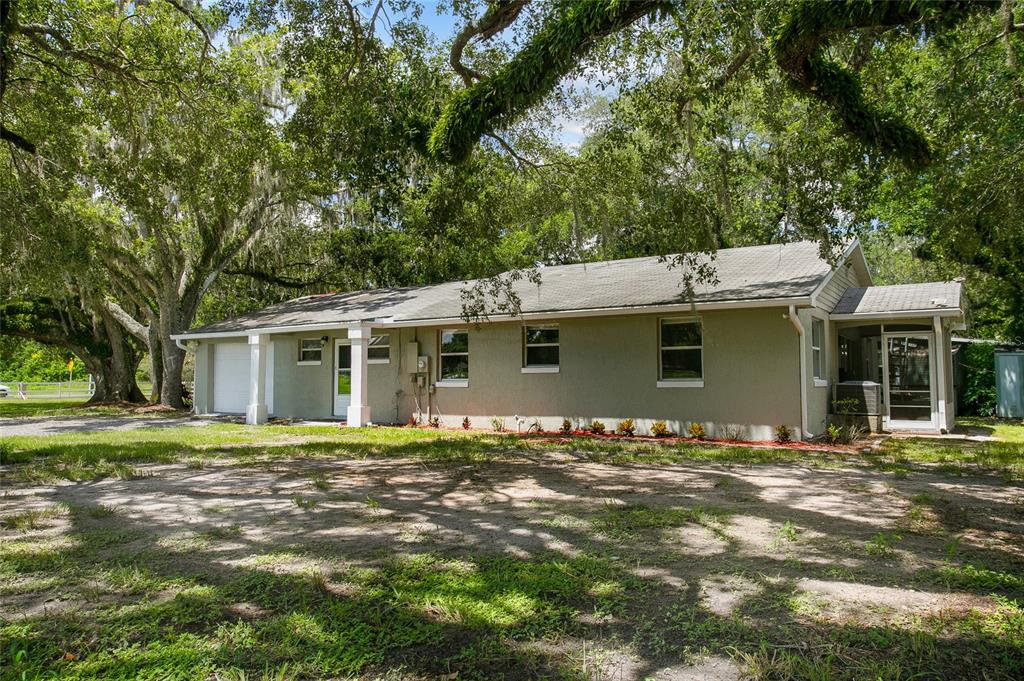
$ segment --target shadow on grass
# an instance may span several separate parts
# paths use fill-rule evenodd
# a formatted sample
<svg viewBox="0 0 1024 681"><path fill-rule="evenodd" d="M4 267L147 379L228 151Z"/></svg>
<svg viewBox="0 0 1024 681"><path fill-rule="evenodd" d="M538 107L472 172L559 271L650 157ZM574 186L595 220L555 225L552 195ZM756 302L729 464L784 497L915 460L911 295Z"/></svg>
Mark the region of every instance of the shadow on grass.
<svg viewBox="0 0 1024 681"><path fill-rule="evenodd" d="M48 588L61 595L46 609L4 621L0 632L0 679L47 674L72 678L210 678L218 669L239 668L253 674L287 665L296 678L401 676L496 679L608 676L646 678L667 667L692 661L700 654L733 655L766 678L1019 678L1024 669L1020 608L948 622L928 616L905 627L860 625L817 617L797 601L798 580L809 575L824 579L835 565L834 541L865 541L879 526L850 518L856 506L811 510L803 502L817 491L855 483L859 478L843 471L803 471L784 495L765 502L756 486L724 469L695 472L688 487L660 477L665 468L635 464L621 468L548 467L540 479L532 450L506 459L500 446L522 441L497 437L494 441L408 443L383 448L377 443L313 443L272 447L241 446L231 453L252 465L223 478L199 466L141 496L135 490L147 481L99 482L74 486L74 501L59 534L42 530L38 538L5 542L0 573L10 583L58 578L58 585L30 592L45 603ZM827 528L820 550L801 557L749 555L732 535L714 533L731 517L754 513L765 521ZM707 580L725 575L748 582L726 615L712 607L702 593ZM721 540L721 547L700 557L685 554L672 533L681 528L705 528ZM908 575L896 564L857 571L856 582L884 586ZM539 484L550 500L523 512L506 490ZM726 484L735 507L716 508L713 491ZM494 500L475 507L459 506L459 497L472 492ZM399 524L424 527L426 536L402 537ZM375 461L372 457L406 457L413 447L418 454L414 461ZM633 657L609 652L602 663L595 651L627 648ZM125 451L123 462L160 454ZM324 491L302 480L325 479ZM295 494L317 503L292 504ZM182 526L182 505L192 520Z"/></svg>

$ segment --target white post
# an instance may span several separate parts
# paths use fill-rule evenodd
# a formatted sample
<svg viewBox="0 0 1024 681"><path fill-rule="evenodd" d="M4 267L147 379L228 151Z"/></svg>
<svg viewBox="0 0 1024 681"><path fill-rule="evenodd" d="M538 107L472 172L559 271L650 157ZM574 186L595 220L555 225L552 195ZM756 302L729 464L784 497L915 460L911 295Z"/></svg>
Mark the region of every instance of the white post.
<svg viewBox="0 0 1024 681"><path fill-rule="evenodd" d="M367 326L348 329L348 337L351 342L351 401L347 409L347 426L352 427L362 427L370 424L370 408L368 404L368 347L371 336L371 329Z"/></svg>
<svg viewBox="0 0 1024 681"><path fill-rule="evenodd" d="M944 332L941 318L937 315L933 317L934 341L933 355L936 368L936 394L938 417L938 425L940 430L947 430L950 424L947 423L947 403L945 369L946 358Z"/></svg>
<svg viewBox="0 0 1024 681"><path fill-rule="evenodd" d="M252 425L262 424L267 422L268 411L265 398L266 390L266 374L268 334L257 334L248 336L250 355L250 379L249 402L246 415L246 423Z"/></svg>

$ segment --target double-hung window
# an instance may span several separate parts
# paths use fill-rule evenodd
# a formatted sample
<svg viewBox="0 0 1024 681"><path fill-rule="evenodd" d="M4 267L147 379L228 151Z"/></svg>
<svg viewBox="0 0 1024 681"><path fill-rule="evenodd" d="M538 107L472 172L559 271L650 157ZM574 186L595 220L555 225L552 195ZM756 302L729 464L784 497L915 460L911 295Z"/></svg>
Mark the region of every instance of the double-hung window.
<svg viewBox="0 0 1024 681"><path fill-rule="evenodd" d="M538 326L525 326L523 333L523 363L522 372L527 373L553 373L559 371L559 329L557 325L542 325Z"/></svg>
<svg viewBox="0 0 1024 681"><path fill-rule="evenodd" d="M390 360L390 334L386 333L380 334L373 334L369 340L368 351L368 363L377 364L387 364Z"/></svg>
<svg viewBox="0 0 1024 681"><path fill-rule="evenodd" d="M813 372L813 376L816 383L819 384L826 382L825 373L825 365L824 344L825 328L824 321L820 319L812 319L811 326L811 341Z"/></svg>
<svg viewBox="0 0 1024 681"><path fill-rule="evenodd" d="M440 331L439 374L438 385L461 386L468 385L469 373L469 353L468 330L464 329L444 329Z"/></svg>
<svg viewBox="0 0 1024 681"><path fill-rule="evenodd" d="M298 358L298 365L320 365L322 360L322 341L318 338L299 339Z"/></svg>
<svg viewBox="0 0 1024 681"><path fill-rule="evenodd" d="M662 319L659 323L659 374L658 387L703 387L703 347L702 326L699 319Z"/></svg>

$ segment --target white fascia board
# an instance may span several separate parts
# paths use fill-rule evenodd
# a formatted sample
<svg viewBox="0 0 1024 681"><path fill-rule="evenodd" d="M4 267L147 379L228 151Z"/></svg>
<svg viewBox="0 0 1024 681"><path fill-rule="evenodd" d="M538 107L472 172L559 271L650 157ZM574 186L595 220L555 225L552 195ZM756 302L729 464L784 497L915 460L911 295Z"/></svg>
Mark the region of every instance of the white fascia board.
<svg viewBox="0 0 1024 681"><path fill-rule="evenodd" d="M672 304L668 305L615 307L529 313L513 316L504 314L490 319L482 319L479 323L488 323L523 320L541 320L601 316L614 316L638 314L663 314L751 308L786 307L793 305L804 307L810 305L810 296L796 297ZM217 338L245 337L250 335L337 330L362 327L379 328L394 328L428 326L447 324L467 324L466 320L460 317L432 318L397 320L391 317L368 320L346 320L327 324L262 327L233 331L198 333L186 333L171 335L172 339L193 340Z"/></svg>
<svg viewBox="0 0 1024 681"><path fill-rule="evenodd" d="M283 333L324 331L348 329L350 322L336 322L329 324L303 325L292 325L272 327L260 327L249 329L219 332L185 333L171 335L171 340L193 340L217 338L246 337L252 335Z"/></svg>
<svg viewBox="0 0 1024 681"><path fill-rule="evenodd" d="M513 321L553 320L560 319L605 316L616 316L640 314L673 314L732 309L787 307L792 304L802 308L811 304L809 296L800 297L734 301L708 302L704 303L600 308L529 313L523 313L519 315L496 315L492 318L479 320L480 324ZM408 327L433 326L447 324L467 324L466 319L459 317L399 320L387 319L377 321L374 326L402 328Z"/></svg>
<svg viewBox="0 0 1024 681"><path fill-rule="evenodd" d="M957 308L946 308L942 309L918 310L863 313L831 314L828 318L834 321L841 321L862 320L867 321L892 319L913 318L949 317L953 318L962 317L963 311Z"/></svg>

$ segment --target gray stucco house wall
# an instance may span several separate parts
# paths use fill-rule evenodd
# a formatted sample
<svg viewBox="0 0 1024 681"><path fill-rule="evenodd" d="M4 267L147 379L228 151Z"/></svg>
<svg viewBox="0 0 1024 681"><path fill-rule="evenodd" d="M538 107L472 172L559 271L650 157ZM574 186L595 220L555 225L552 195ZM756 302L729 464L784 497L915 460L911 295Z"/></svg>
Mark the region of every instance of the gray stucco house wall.
<svg viewBox="0 0 1024 681"><path fill-rule="evenodd" d="M929 427L948 428L952 423L950 330L961 318L958 283L875 288L858 243L853 242L836 264L820 258L815 244L803 243L720 251L715 259L721 282L682 301L677 276L652 258L544 269L539 289L523 288L523 313L516 319L498 315L468 323L460 317L460 293L467 283L302 298L181 335L196 356L195 410L200 413L223 411L216 403L217 381L253 383L243 344L259 339L267 346L264 388L271 417L322 420L347 418L334 399L339 362L357 361L360 334L387 335L386 357L377 352L360 379L372 423L406 423L414 416L424 420L436 416L444 426L458 427L467 416L475 427L490 427L491 417L503 418L508 429L526 428L536 420L552 431L566 418L581 426L600 420L611 430L619 420L632 417L641 433L660 420L679 433L698 422L713 436L735 435L754 440L772 439L776 425L787 425L799 438L822 434L828 421L833 390L840 378L839 337L845 327L870 325L883 335L892 321L930 337L933 417ZM700 322L701 381L660 381L660 323L667 319ZM441 381L439 341L443 329L460 329L468 334L469 380ZM524 368L524 328L538 325L557 329L558 367ZM321 347L318 362L301 361L301 347ZM217 361L218 353L237 357L230 370ZM427 357L428 367L413 367L417 357ZM240 412L237 391L232 411Z"/></svg>

